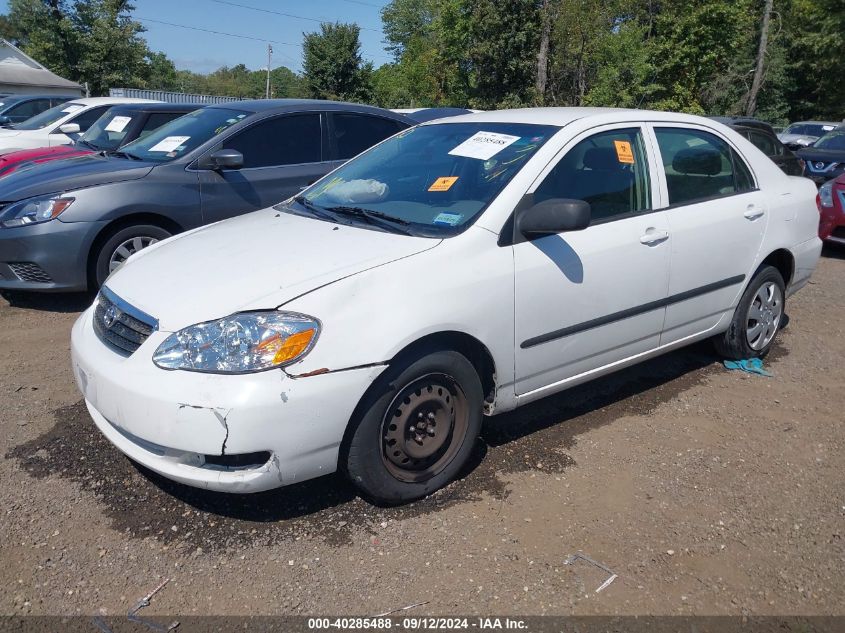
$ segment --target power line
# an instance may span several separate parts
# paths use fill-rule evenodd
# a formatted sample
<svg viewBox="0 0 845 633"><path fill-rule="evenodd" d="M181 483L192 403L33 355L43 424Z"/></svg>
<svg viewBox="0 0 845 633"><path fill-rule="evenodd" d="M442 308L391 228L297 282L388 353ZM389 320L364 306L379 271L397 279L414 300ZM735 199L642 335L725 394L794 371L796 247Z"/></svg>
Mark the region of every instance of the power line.
<svg viewBox="0 0 845 633"><path fill-rule="evenodd" d="M251 40L266 43L273 43L290 46L300 47L301 45L292 43L238 34L230 33L197 27L163 21L159 20L134 16L138 21L153 23L191 30L203 32L212 34ZM295 59L280 52L279 54L295 64L298 63Z"/></svg>
<svg viewBox="0 0 845 633"><path fill-rule="evenodd" d="M343 0L343 1L355 4L366 6L374 7L380 9L382 9L382 5L379 5L367 2L364 2L360 0Z"/></svg>
<svg viewBox="0 0 845 633"><path fill-rule="evenodd" d="M301 16L273 10L242 4L228 0L209 0L212 2L251 10L296 19L320 23L327 22L332 22L333 20L329 18L317 18ZM359 29L372 32L381 33L381 30L365 27L359 25Z"/></svg>

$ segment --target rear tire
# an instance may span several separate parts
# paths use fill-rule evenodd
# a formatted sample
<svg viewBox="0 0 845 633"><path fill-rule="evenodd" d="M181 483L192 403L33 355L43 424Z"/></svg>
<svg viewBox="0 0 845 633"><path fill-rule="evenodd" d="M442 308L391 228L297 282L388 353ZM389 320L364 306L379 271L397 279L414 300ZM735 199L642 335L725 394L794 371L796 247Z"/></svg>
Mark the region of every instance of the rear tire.
<svg viewBox="0 0 845 633"><path fill-rule="evenodd" d="M421 498L448 484L458 473L469 457L481 429L483 398L481 382L473 365L462 355L453 351L444 350L407 358L392 366L376 381L359 407L360 415L353 423L347 446L341 458L341 468L364 497L379 504L395 505Z"/></svg>
<svg viewBox="0 0 845 633"><path fill-rule="evenodd" d="M770 350L779 330L785 321L785 284L779 271L772 266L764 265L755 274L742 296L727 331L713 339L719 354L728 359L737 360L752 358L763 358Z"/></svg>
<svg viewBox="0 0 845 633"><path fill-rule="evenodd" d="M94 290L98 289L105 281L109 274L118 268L128 257L154 243L171 236L170 232L156 225L132 225L118 230L110 236L100 248L93 266L90 278Z"/></svg>

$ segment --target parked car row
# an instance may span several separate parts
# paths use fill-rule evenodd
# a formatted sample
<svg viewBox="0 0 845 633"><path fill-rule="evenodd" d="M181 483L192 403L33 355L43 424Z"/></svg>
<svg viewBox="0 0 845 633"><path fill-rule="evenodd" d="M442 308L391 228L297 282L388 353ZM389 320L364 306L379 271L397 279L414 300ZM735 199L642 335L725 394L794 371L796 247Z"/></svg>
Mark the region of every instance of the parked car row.
<svg viewBox="0 0 845 633"><path fill-rule="evenodd" d="M191 112L149 131L162 119L178 115L169 104L126 105L99 122L70 151L78 155L39 164L38 159L0 178L0 289L59 291L95 289L132 254L170 235L268 206L295 194L353 156L414 123L403 115L367 106L303 100L259 100L209 106ZM135 134L135 141L121 145L121 134Z"/></svg>

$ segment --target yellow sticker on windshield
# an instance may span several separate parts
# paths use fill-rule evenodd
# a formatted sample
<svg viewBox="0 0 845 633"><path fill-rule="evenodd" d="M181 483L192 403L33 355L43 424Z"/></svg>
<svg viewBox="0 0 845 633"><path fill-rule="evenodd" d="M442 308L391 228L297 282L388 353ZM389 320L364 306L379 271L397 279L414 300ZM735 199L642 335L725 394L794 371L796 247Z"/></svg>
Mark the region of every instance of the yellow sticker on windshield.
<svg viewBox="0 0 845 633"><path fill-rule="evenodd" d="M615 147L618 161L621 163L630 164L634 164L635 162L630 142L614 140Z"/></svg>
<svg viewBox="0 0 845 633"><path fill-rule="evenodd" d="M428 189L429 192L441 192L448 191L456 181L460 178L456 176L451 176L449 177L441 177L437 178L434 182Z"/></svg>

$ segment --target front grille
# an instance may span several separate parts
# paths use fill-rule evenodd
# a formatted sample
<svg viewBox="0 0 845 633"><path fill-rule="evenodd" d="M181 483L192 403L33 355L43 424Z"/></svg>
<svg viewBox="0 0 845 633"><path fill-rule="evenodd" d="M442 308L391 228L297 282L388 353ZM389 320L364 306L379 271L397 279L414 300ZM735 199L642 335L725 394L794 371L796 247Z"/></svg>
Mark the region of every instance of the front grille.
<svg viewBox="0 0 845 633"><path fill-rule="evenodd" d="M131 306L103 287L98 295L93 318L93 326L96 333L101 340L111 347L123 353L132 354L158 328L158 323L154 318Z"/></svg>
<svg viewBox="0 0 845 633"><path fill-rule="evenodd" d="M9 262L8 265L14 274L22 281L36 283L50 283L54 280L37 264L32 262Z"/></svg>

